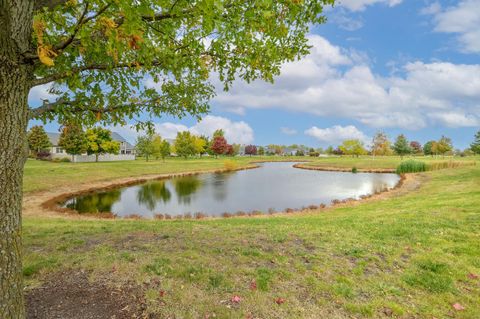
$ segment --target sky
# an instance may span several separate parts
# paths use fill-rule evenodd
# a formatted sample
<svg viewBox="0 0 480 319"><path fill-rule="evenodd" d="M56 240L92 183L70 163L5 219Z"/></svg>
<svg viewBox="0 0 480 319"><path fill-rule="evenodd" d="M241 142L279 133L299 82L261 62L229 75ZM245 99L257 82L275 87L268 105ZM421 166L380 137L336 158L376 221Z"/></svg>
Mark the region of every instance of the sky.
<svg viewBox="0 0 480 319"><path fill-rule="evenodd" d="M299 61L283 64L281 75L276 78L274 84L258 81L248 84L237 80L230 91L225 92L218 86L217 95L211 102L211 112L199 122L191 118L177 119L169 117L155 119L157 133L166 138L173 138L178 131L189 130L197 134L211 135L218 128L225 129L227 141L233 143L265 145L270 144L304 144L315 147L337 146L344 139L357 138L368 144L376 131L384 131L392 140L399 134L404 133L409 140L416 140L422 143L445 135L452 138L455 148L467 148L480 127L480 0L442 1L420 0L342 0L333 7L325 8L328 23L313 27L308 37L312 48L310 54ZM116 127L115 130L133 143L138 133L128 127ZM41 87L30 92L31 104L45 95ZM58 123L46 124L46 131L58 131Z"/></svg>

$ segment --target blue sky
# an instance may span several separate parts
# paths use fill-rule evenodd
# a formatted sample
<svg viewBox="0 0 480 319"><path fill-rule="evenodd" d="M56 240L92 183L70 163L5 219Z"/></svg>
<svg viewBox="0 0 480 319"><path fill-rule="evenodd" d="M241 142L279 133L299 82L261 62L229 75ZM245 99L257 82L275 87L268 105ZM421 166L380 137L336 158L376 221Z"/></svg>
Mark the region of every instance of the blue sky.
<svg viewBox="0 0 480 319"><path fill-rule="evenodd" d="M165 137L173 137L177 131L187 129L196 133L209 134L218 128L224 128L231 142L262 144L303 144L318 146L336 145L346 138L358 138L368 142L376 131L383 130L392 138L402 132L411 140L417 140L423 143L431 139L437 139L443 134L452 137L455 147L466 148L472 140L474 133L480 129L480 21L480 0L447 1L407 0L343 0L334 7L326 9L327 24L314 27L311 34L312 53L301 61L285 65L282 73L274 85L258 82L249 85L236 81L231 91L226 93L219 90L217 96L212 102L212 112L200 123L188 118L182 120L171 118L156 119L158 132ZM114 128L133 141L137 133L128 128ZM46 126L51 131L59 128L55 122ZM31 100L39 94L33 91Z"/></svg>

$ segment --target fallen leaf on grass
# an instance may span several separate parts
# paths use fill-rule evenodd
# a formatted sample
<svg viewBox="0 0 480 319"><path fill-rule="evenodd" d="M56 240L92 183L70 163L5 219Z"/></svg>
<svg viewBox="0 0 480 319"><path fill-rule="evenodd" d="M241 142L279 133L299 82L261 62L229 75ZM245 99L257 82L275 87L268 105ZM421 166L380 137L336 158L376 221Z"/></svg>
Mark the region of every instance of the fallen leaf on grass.
<svg viewBox="0 0 480 319"><path fill-rule="evenodd" d="M460 311L465 310L465 309L461 304L457 303L456 303L452 305L455 310Z"/></svg>
<svg viewBox="0 0 480 319"><path fill-rule="evenodd" d="M276 299L275 298L275 303L277 303L279 305L285 303L286 300L284 298L280 298L280 297Z"/></svg>
<svg viewBox="0 0 480 319"><path fill-rule="evenodd" d="M469 273L468 276L469 279L478 279L479 277L479 276L473 273Z"/></svg>
<svg viewBox="0 0 480 319"><path fill-rule="evenodd" d="M252 290L256 290L257 289L257 285L255 281L252 281L250 284L250 289Z"/></svg>
<svg viewBox="0 0 480 319"><path fill-rule="evenodd" d="M159 292L159 296L162 297L164 297L166 293L164 290L160 290Z"/></svg>
<svg viewBox="0 0 480 319"><path fill-rule="evenodd" d="M231 302L234 303L240 303L241 299L241 297L237 295L235 295L231 298Z"/></svg>

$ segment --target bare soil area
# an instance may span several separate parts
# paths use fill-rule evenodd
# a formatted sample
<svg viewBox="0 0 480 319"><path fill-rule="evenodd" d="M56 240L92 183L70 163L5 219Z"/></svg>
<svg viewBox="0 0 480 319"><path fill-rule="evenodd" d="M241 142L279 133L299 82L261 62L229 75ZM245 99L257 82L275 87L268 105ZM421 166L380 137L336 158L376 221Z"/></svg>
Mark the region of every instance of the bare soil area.
<svg viewBox="0 0 480 319"><path fill-rule="evenodd" d="M64 271L60 273L53 273L45 280L42 286L31 289L26 293L27 315L27 319L96 319L113 318L117 319L128 318L145 318L144 312L146 307L143 298L143 294L140 288L133 283L112 284L112 281L106 278L96 278L95 281L90 281L86 272L76 270L72 272Z"/></svg>

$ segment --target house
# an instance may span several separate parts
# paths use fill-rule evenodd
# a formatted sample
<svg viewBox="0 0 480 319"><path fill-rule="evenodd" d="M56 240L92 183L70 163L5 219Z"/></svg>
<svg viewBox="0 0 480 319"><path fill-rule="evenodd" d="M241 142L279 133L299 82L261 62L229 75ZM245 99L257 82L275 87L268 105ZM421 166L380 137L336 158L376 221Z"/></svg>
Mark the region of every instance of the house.
<svg viewBox="0 0 480 319"><path fill-rule="evenodd" d="M133 145L132 145L127 141L119 134L115 132L111 132L112 139L120 143L120 153L118 154L133 154L135 153L135 149Z"/></svg>
<svg viewBox="0 0 480 319"><path fill-rule="evenodd" d="M112 139L120 143L120 149L118 154L108 154L100 155L98 158L99 161L108 161L131 160L135 160L135 148L119 134L115 132L111 132ZM46 132L51 144L50 152L52 158L68 158L73 159L74 162L91 162L95 161L95 156L85 154L72 156L66 152L63 148L58 145L59 143L60 133Z"/></svg>

